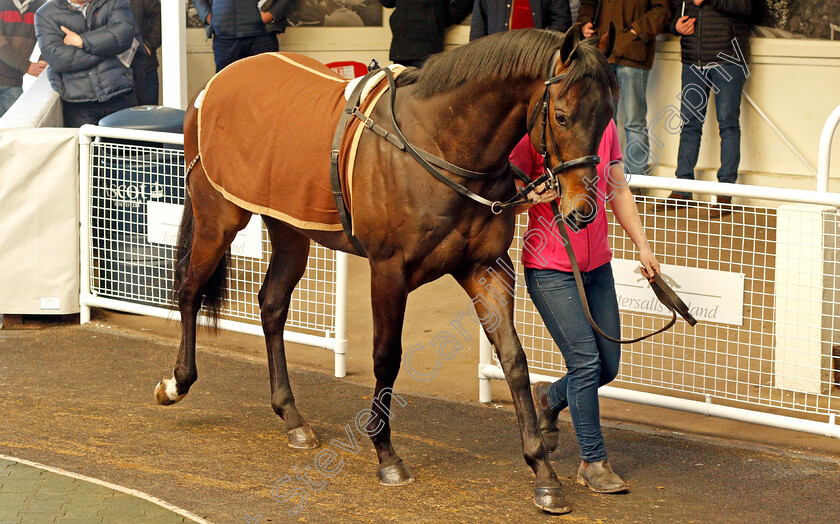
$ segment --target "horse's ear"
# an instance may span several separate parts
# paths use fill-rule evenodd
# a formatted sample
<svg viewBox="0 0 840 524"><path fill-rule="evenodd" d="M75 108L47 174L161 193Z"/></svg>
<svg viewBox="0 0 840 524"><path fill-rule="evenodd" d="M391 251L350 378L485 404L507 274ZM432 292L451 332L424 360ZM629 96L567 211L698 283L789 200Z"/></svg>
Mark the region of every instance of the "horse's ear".
<svg viewBox="0 0 840 524"><path fill-rule="evenodd" d="M609 58L614 48L616 37L616 30L613 22L610 22L608 31L601 37L596 47L604 54L605 58Z"/></svg>
<svg viewBox="0 0 840 524"><path fill-rule="evenodd" d="M560 53L560 63L564 64L569 60L580 40L581 32L574 27L566 32L561 44Z"/></svg>

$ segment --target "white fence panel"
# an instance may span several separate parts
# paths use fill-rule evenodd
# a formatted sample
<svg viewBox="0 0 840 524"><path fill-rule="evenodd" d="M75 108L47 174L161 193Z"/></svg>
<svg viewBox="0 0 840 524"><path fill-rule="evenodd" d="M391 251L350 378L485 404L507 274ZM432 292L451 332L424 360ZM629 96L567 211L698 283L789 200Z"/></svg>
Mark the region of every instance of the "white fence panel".
<svg viewBox="0 0 840 524"><path fill-rule="evenodd" d="M709 218L709 203L665 212L655 209L661 198L637 197L639 212L652 247L675 289L692 308L700 321L694 328L680 320L672 330L637 344L624 345L620 373L613 385L600 388L603 396L838 437L840 429L834 422L840 411L840 257L839 194L761 189L762 197L795 202L775 208L740 206L728 218ZM521 283L514 304L515 325L527 355L532 381L554 380L566 372L561 356ZM666 319L659 313L646 311L631 300L624 300L621 308L622 338L635 338L663 324ZM680 188L715 194L725 188L746 196L752 186L669 180L655 177L636 177L645 187ZM505 378L484 336L479 366L481 401L490 401L489 379ZM636 248L610 215L610 241L618 267L625 260L638 264ZM516 236L510 252L517 274L522 274L521 251L528 215L519 216ZM733 300L742 300L742 314L717 319L715 306L703 305L701 300L718 300L729 306ZM732 277L724 287L711 280L700 282L686 280L708 278L708 274ZM743 278L743 296L738 286L731 284ZM617 277L617 290L622 295L621 279ZM667 267L683 269L668 275ZM820 205L795 203L801 199Z"/></svg>
<svg viewBox="0 0 840 524"><path fill-rule="evenodd" d="M83 323L89 320L89 307L94 306L178 320L179 316L171 297L175 243L185 193L183 135L86 126L80 130L81 246ZM335 351L335 376L345 376L347 255L313 244L306 272L294 292L284 339ZM256 216L252 224L241 233L233 247L228 273L228 296L219 324L223 328L262 336L257 295L268 267L271 248L267 232Z"/></svg>

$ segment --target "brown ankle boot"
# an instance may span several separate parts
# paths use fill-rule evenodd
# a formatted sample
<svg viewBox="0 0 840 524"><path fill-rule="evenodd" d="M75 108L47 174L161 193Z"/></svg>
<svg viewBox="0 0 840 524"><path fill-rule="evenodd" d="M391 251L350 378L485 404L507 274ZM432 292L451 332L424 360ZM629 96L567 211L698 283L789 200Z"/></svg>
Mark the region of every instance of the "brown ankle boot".
<svg viewBox="0 0 840 524"><path fill-rule="evenodd" d="M547 395L548 387L552 384L549 382L538 382L532 387L533 395L538 421L539 428L546 448L549 453L553 452L557 446L559 438L559 431L557 424L558 412L554 412L550 407Z"/></svg>
<svg viewBox="0 0 840 524"><path fill-rule="evenodd" d="M733 210L732 202L732 198L728 196L718 196L716 205L712 208L709 214L710 218L720 218L731 214Z"/></svg>
<svg viewBox="0 0 840 524"><path fill-rule="evenodd" d="M587 486L591 490L597 493L617 493L629 490L628 484L615 474L606 459L605 460L589 463L581 461L577 477L577 483Z"/></svg>

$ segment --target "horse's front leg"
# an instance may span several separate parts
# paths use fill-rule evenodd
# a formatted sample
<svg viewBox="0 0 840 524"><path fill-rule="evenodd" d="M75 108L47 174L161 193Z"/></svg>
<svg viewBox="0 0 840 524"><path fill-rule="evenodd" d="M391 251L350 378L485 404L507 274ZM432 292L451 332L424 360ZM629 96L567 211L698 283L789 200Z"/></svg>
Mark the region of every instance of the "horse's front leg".
<svg viewBox="0 0 840 524"><path fill-rule="evenodd" d="M473 266L463 273L455 276L472 299L476 312L489 339L495 348L511 392L520 430L524 458L536 474L535 504L543 510L553 513L567 513L571 510L562 493L559 480L549 462L549 455L538 428L538 423L530 389L530 381L526 358L513 324L513 303L515 292L515 283L510 259L506 254L493 263Z"/></svg>
<svg viewBox="0 0 840 524"><path fill-rule="evenodd" d="M379 463L378 476L381 484L389 486L405 485L414 481L414 477L397 454L391 443L390 419L394 416L391 410L392 398L404 406L407 402L393 391L393 386L400 368L401 356L401 338L408 288L402 264L393 261L375 262L371 261L371 291L374 337L373 360L376 383L371 412L363 412L357 415L357 424L365 426L377 452Z"/></svg>

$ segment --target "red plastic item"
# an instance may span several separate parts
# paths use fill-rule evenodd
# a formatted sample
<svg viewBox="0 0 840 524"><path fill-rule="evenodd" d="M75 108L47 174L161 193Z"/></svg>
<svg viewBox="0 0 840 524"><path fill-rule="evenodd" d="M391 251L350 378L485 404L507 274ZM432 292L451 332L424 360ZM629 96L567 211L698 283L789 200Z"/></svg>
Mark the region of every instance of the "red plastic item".
<svg viewBox="0 0 840 524"><path fill-rule="evenodd" d="M336 62L332 62L325 65L334 71L345 79L350 80L360 76L364 76L367 72L367 66L362 63L354 61L340 61Z"/></svg>

